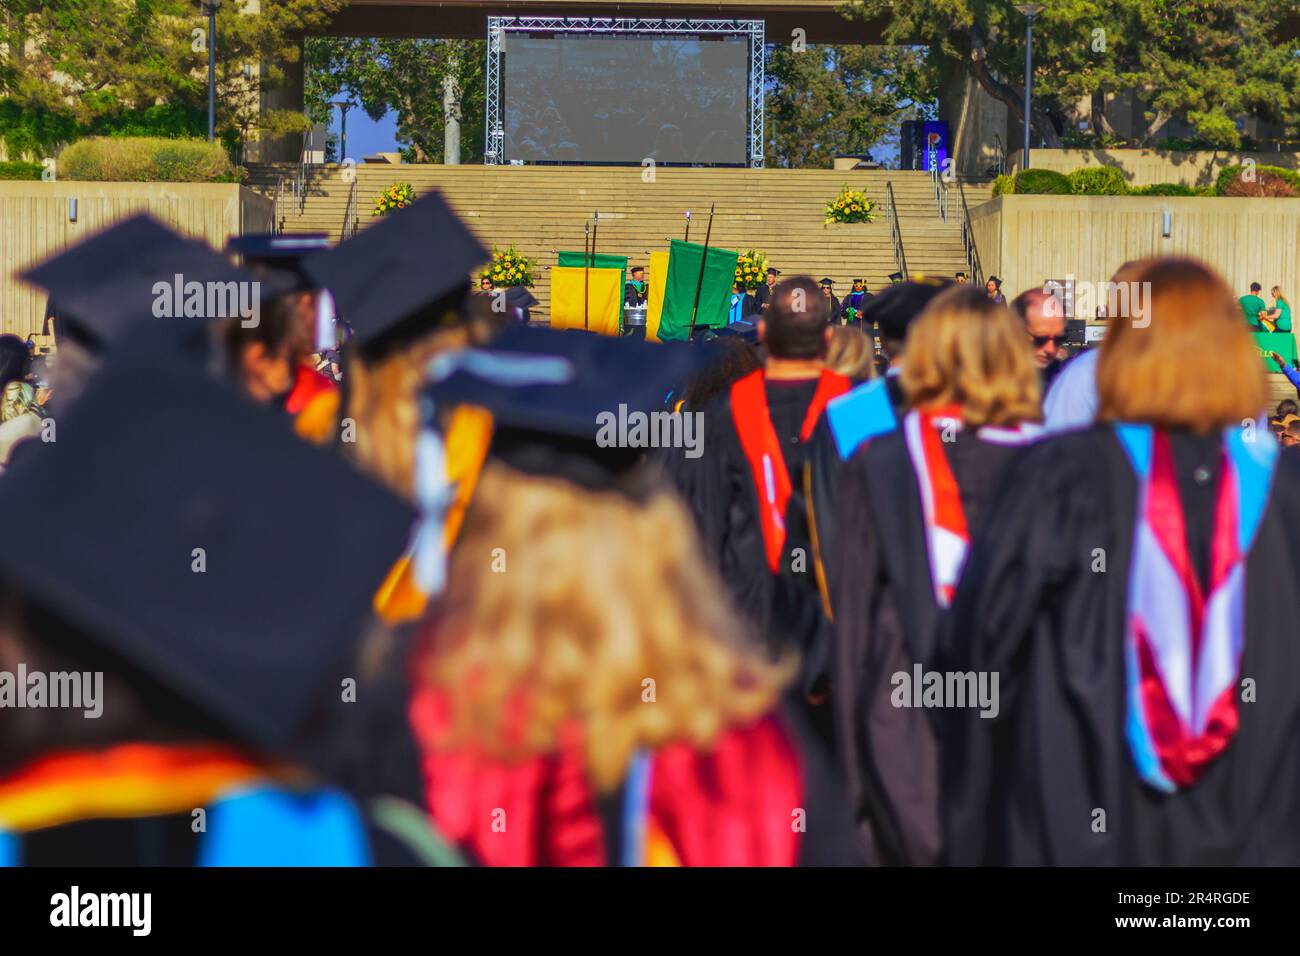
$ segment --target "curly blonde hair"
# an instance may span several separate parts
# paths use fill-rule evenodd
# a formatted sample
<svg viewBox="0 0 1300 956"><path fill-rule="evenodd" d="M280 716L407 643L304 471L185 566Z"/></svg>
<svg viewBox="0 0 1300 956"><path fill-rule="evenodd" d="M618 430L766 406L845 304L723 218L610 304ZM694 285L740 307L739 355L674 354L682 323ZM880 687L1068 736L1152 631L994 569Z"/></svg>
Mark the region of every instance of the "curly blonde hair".
<svg viewBox="0 0 1300 956"><path fill-rule="evenodd" d="M704 749L730 727L751 722L772 709L796 665L787 657L772 663L762 658L725 597L723 582L706 563L688 516L676 498L659 491L641 503L614 492L587 492L562 479L527 476L495 460L486 466L451 561L448 586L427 620L428 681L451 702L452 730L441 746L475 745L494 758L513 760L555 751L575 725L580 727L590 779L601 791L616 787L636 750L684 740Z"/></svg>

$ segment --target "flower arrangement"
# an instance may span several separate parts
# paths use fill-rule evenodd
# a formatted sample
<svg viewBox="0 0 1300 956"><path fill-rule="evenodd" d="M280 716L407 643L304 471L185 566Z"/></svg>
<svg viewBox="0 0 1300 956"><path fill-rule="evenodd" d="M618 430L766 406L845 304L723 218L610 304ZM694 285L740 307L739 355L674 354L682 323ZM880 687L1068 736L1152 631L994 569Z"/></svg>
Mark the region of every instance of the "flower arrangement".
<svg viewBox="0 0 1300 956"><path fill-rule="evenodd" d="M415 195L413 187L410 183L395 183L376 198L372 212L372 216L386 215L396 209L404 208L414 203Z"/></svg>
<svg viewBox="0 0 1300 956"><path fill-rule="evenodd" d="M533 285L532 267L530 259L518 252L513 244L503 250L493 249L491 265L484 276L490 280L495 288L517 286L529 287Z"/></svg>
<svg viewBox="0 0 1300 956"><path fill-rule="evenodd" d="M768 267L768 259L765 253L754 249L746 249L739 253L735 275L735 281L739 283L744 291L751 291L757 289L764 284L766 271Z"/></svg>
<svg viewBox="0 0 1300 956"><path fill-rule="evenodd" d="M865 193L859 190L854 190L845 185L837 196L826 204L824 224L872 222L878 218L874 212L878 204L866 197Z"/></svg>

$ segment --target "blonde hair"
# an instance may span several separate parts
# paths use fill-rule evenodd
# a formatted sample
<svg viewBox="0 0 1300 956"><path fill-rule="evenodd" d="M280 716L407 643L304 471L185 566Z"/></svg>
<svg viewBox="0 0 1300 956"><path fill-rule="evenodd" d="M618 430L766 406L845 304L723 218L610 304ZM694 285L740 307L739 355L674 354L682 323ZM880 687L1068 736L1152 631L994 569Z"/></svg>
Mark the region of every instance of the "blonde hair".
<svg viewBox="0 0 1300 956"><path fill-rule="evenodd" d="M1131 297L1130 315L1111 319L1096 368L1100 420L1146 422L1161 427L1185 427L1201 433L1257 417L1268 403L1268 387L1260 352L1241 317L1240 309L1225 281L1204 264L1184 257L1151 258L1134 264L1115 276L1116 283L1135 283L1141 294Z"/></svg>
<svg viewBox="0 0 1300 956"><path fill-rule="evenodd" d="M772 709L795 664L786 658L771 664L760 657L726 598L722 581L706 563L688 516L675 497L657 492L641 504L615 492L586 492L561 479L530 477L493 460L486 466L450 562L449 584L428 618L426 635L431 653L427 679L451 701L452 729L442 746L472 745L497 758L513 760L555 751L575 726L580 727L589 776L601 791L618 785L635 751L681 740L704 749L729 727L751 722ZM644 699L649 680L655 681L653 703Z"/></svg>
<svg viewBox="0 0 1300 956"><path fill-rule="evenodd" d="M408 500L413 496L416 443L420 426L418 391L424 380L430 360L439 353L465 347L470 340L466 327L458 326L433 332L378 359L369 361L357 353L345 368L347 403L342 417L355 421L355 441L347 444L352 456L365 471Z"/></svg>
<svg viewBox="0 0 1300 956"><path fill-rule="evenodd" d="M958 284L937 295L909 328L899 380L911 408L954 403L961 405L963 421L972 428L987 425L1010 427L1041 419L1039 374L1023 324L1002 304L993 302L980 288Z"/></svg>
<svg viewBox="0 0 1300 956"><path fill-rule="evenodd" d="M874 352L871 337L856 326L834 326L824 365L829 370L853 378L870 379L875 377Z"/></svg>

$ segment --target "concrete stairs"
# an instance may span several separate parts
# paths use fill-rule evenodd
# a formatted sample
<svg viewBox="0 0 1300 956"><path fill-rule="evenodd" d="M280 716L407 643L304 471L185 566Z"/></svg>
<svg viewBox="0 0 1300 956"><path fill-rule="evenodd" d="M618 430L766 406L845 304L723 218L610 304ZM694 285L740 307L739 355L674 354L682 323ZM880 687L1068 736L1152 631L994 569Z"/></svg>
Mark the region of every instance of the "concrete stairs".
<svg viewBox="0 0 1300 956"><path fill-rule="evenodd" d="M909 272L948 275L966 269L955 189L950 190L947 222L940 214L930 178L925 172L663 168L650 171L637 167L468 166L362 164L352 167L329 165L308 168L300 203L291 193L300 168L287 164L251 166L249 186L271 196L280 195L277 213L283 232L324 231L337 241L342 234L354 179L357 229L379 221L370 215L375 197L394 183L410 182L418 195L436 187L488 248L514 245L535 262L537 316L544 319L550 292L547 268L556 262L555 251L583 249L583 223L600 210L598 251L629 256L632 264L645 263L650 251L666 249L668 238L683 238L685 210L692 210L691 240L703 241L710 203L716 204L710 245L731 249L758 248L786 275L831 276L839 296L849 293L853 277L865 277L873 291L883 287L897 267L886 215L887 183L892 184ZM823 206L845 184L862 189L878 203L879 221L869 224L823 225ZM989 183L963 184L971 208L989 198Z"/></svg>

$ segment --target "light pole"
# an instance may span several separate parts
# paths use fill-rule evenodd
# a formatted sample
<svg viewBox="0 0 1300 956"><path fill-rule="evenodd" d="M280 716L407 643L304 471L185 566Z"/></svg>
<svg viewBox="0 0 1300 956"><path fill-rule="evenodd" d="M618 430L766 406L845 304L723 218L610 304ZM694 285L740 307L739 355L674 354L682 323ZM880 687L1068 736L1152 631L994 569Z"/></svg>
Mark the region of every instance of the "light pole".
<svg viewBox="0 0 1300 956"><path fill-rule="evenodd" d="M347 158L346 143L346 118L348 110L356 105L348 101L333 101L330 105L339 108L341 113L340 161L345 163Z"/></svg>
<svg viewBox="0 0 1300 956"><path fill-rule="evenodd" d="M208 139L210 143L215 137L215 17L220 4L220 0L201 0L201 11L208 16L208 34L207 38L208 60Z"/></svg>
<svg viewBox="0 0 1300 956"><path fill-rule="evenodd" d="M1032 27L1034 19L1045 8L1043 3L1017 3L1015 8L1026 17L1026 45L1024 108L1024 134L1022 164L1022 169L1028 169L1030 165L1030 146L1032 95Z"/></svg>

